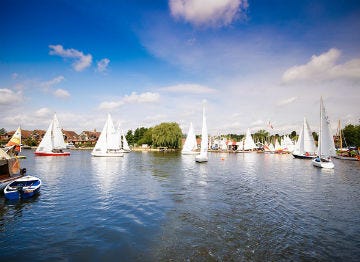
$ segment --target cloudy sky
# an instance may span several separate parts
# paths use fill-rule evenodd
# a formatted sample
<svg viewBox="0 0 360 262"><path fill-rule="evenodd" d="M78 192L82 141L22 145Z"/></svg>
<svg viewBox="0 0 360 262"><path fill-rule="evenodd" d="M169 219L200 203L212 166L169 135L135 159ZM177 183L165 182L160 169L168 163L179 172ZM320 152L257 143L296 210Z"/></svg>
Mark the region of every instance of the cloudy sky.
<svg viewBox="0 0 360 262"><path fill-rule="evenodd" d="M221 133L244 133L248 127L253 133L261 129L281 134L294 130L299 130L303 117L307 118L312 130L318 130L319 120L319 100L321 95L335 132L337 122L360 124L360 1L304 0L300 1L276 0L177 0L88 1L56 0L52 1L14 0L2 0L0 7L0 126L12 131L19 125L28 130L37 128L46 129L55 111L63 128L80 132L84 130L102 129L107 113L111 113L113 120L125 130L153 126L162 122L178 122L185 133L192 121L197 134L201 132L202 103L205 99L209 132L214 135ZM269 120L275 129L268 129Z"/></svg>

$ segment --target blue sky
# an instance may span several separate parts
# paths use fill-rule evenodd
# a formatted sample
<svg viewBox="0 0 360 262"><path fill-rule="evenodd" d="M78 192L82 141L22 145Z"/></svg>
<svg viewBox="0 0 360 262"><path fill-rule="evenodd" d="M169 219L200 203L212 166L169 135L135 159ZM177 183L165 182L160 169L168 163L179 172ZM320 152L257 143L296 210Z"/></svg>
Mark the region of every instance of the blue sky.
<svg viewBox="0 0 360 262"><path fill-rule="evenodd" d="M191 121L197 134L201 132L202 101L206 100L207 115L209 132L213 135L221 133L244 133L248 127L253 133L261 129L282 134L299 129L304 115L313 130L318 130L319 120L319 100L322 95L335 133L337 119L345 123L359 124L360 114L360 1L350 1L193 0L127 1L68 1L64 0L48 1L14 1L0 2L0 126L13 131L19 124L24 129L46 128L55 111L64 129L77 131L101 129L109 112L116 123L126 130L143 126L150 127L163 122L178 122L185 133ZM269 120L273 126L273 130L268 129Z"/></svg>

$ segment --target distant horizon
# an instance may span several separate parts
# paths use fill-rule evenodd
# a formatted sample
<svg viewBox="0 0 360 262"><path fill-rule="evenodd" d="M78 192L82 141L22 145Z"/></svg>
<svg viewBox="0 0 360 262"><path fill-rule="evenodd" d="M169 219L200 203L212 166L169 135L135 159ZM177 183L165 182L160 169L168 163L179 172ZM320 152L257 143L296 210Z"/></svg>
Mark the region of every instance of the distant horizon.
<svg viewBox="0 0 360 262"><path fill-rule="evenodd" d="M5 0L0 2L0 127L13 131L20 125L26 129L47 129L52 116L56 112L62 127L79 132L86 130L102 130L107 113L111 113L115 126L119 125L125 130L134 130L139 127L151 127L163 122L176 122L186 134L191 121L197 134L201 132L202 104L206 99L207 126L210 134L243 134L249 127L252 133L262 129L280 134L298 132L305 116L313 132L319 132L319 102L322 95L334 135L339 118L344 128L349 123L357 125L360 121L360 2L353 0L343 2L322 0L307 1L243 0L216 0L209 2L205 0L119 1L94 1L88 2L63 0L55 1L40 1ZM265 129L271 123L273 130Z"/></svg>

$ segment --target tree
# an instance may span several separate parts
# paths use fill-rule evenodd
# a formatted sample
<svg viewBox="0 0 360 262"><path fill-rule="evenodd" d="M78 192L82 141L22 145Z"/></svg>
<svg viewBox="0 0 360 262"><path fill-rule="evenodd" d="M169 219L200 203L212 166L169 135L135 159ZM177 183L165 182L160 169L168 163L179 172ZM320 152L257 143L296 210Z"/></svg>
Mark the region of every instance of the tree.
<svg viewBox="0 0 360 262"><path fill-rule="evenodd" d="M349 124L344 128L342 132L346 142L347 146L351 146L360 147L360 125L355 125Z"/></svg>
<svg viewBox="0 0 360 262"><path fill-rule="evenodd" d="M139 140L141 140L148 128L142 127L141 128L137 128L134 133L133 139L133 143L135 144L139 144Z"/></svg>
<svg viewBox="0 0 360 262"><path fill-rule="evenodd" d="M5 129L6 128L1 128L0 131L0 135L3 135L7 133Z"/></svg>
<svg viewBox="0 0 360 262"><path fill-rule="evenodd" d="M137 144L141 145L143 144L147 144L151 146L152 144L152 136L153 128L148 128L145 132L142 137L137 143Z"/></svg>
<svg viewBox="0 0 360 262"><path fill-rule="evenodd" d="M253 136L253 139L257 141L263 142L266 141L267 137L269 136L269 132L268 132L265 130L261 130L257 131Z"/></svg>
<svg viewBox="0 0 360 262"><path fill-rule="evenodd" d="M294 139L297 135L296 131L292 131L290 135L288 136L292 139Z"/></svg>
<svg viewBox="0 0 360 262"><path fill-rule="evenodd" d="M312 135L314 139L314 141L318 141L318 134L316 132L312 132Z"/></svg>
<svg viewBox="0 0 360 262"><path fill-rule="evenodd" d="M128 130L127 134L125 136L127 141L129 145L133 145L134 143L134 137L132 131L133 130Z"/></svg>
<svg viewBox="0 0 360 262"><path fill-rule="evenodd" d="M181 146L182 131L177 123L171 122L173 123L162 123L154 127L152 131L152 140L153 146L160 147L176 148L180 148Z"/></svg>

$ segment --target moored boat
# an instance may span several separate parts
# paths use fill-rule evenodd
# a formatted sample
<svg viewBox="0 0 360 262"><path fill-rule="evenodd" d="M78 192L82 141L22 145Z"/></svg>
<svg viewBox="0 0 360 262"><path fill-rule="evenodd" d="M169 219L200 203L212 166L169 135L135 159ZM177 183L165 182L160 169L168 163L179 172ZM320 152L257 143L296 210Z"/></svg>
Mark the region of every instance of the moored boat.
<svg viewBox="0 0 360 262"><path fill-rule="evenodd" d="M42 182L39 178L32 176L27 175L22 177L21 177L10 183L5 187L4 192L5 197L10 200L24 199L32 197L38 193L39 193Z"/></svg>

